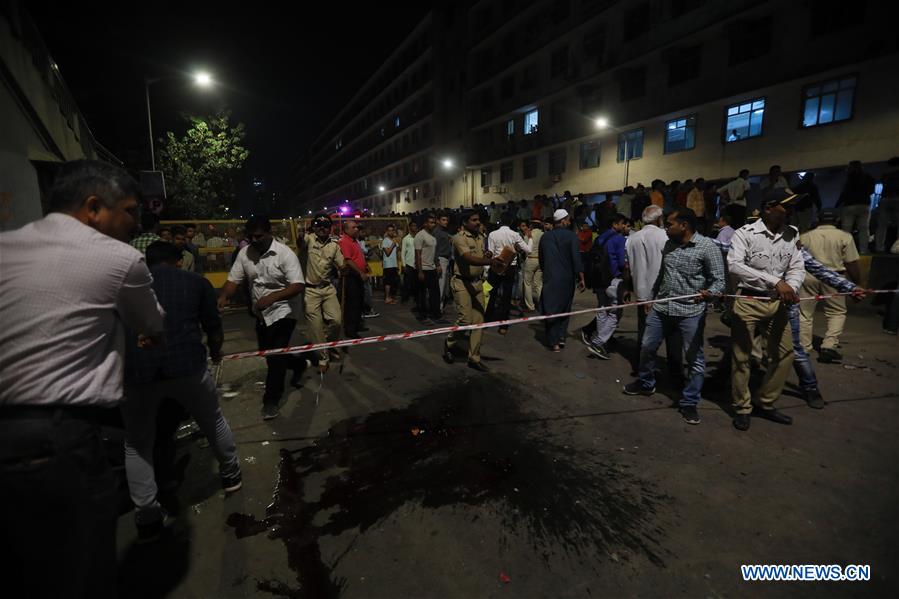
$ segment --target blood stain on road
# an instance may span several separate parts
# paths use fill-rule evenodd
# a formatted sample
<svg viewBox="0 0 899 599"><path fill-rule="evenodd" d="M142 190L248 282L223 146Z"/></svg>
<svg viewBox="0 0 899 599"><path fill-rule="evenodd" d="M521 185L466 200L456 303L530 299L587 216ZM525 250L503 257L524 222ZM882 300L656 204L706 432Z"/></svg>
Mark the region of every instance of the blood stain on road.
<svg viewBox="0 0 899 599"><path fill-rule="evenodd" d="M228 521L238 538L266 533L284 543L299 586L295 588L278 581L258 581L258 590L294 597L337 597L349 582L332 574L343 555L326 564L320 551L319 538L356 530L362 534L405 504L416 504L424 508L479 506L495 516L506 535L499 545L506 548L528 542L549 568L549 558L559 554L593 563L640 554L659 566L663 566L660 538L664 533L658 514L669 499L655 491L653 485L631 474L613 453L571 448L546 431L547 421L522 411L528 403L528 389L497 375L445 381L401 409L373 413L363 419L349 419L335 424L326 437L295 451L282 450L274 498L263 519L243 514L230 514ZM304 481L311 474L325 481L323 488L305 490ZM318 513L330 514L324 524L313 524Z"/></svg>

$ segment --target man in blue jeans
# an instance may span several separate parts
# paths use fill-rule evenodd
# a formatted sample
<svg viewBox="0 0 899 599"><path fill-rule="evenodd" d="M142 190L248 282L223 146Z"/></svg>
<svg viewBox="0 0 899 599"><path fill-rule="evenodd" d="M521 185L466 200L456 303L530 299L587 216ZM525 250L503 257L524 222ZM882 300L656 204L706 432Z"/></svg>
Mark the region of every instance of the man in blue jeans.
<svg viewBox="0 0 899 599"><path fill-rule="evenodd" d="M655 300L699 293L703 297L656 303L650 306L640 353L639 379L625 386L623 391L629 395L652 395L655 391L654 365L657 351L663 340L680 331L687 374L680 404L680 411L687 424L700 424L697 408L700 399L705 370L703 347L703 334L706 306L701 300L708 300L723 292L725 287L725 272L721 252L712 240L696 232L697 221L695 213L690 208L679 208L667 217L666 225L669 241L664 248L660 277L656 283Z"/></svg>

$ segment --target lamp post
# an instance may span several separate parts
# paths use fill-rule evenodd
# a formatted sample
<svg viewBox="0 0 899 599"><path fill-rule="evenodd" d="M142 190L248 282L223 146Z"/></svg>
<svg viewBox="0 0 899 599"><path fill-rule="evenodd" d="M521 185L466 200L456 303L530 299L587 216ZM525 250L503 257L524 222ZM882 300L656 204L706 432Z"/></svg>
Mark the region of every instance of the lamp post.
<svg viewBox="0 0 899 599"><path fill-rule="evenodd" d="M145 95L147 111L148 129L148 133L151 157L151 170L155 171L155 150L153 138L153 133L149 87L153 84L172 77L160 77L158 78L145 78ZM193 75L194 83L200 87L205 88L210 87L213 83L212 76L205 72L199 72Z"/></svg>
<svg viewBox="0 0 899 599"><path fill-rule="evenodd" d="M622 190L628 186L630 155L629 157L628 138L626 134L624 137L624 184ZM611 125L606 117L599 117L595 119L595 125L598 130L611 129L617 133L622 134L621 130Z"/></svg>

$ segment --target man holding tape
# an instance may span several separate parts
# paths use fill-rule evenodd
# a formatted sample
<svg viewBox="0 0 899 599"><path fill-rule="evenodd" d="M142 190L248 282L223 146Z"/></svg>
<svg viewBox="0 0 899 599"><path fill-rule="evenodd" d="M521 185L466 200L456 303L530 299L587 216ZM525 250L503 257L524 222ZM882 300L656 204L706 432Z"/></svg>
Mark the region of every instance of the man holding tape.
<svg viewBox="0 0 899 599"><path fill-rule="evenodd" d="M749 383L753 333L757 326L763 330L763 338L768 340L769 365L758 395L761 405L756 415L776 423L790 425L793 418L776 410L774 404L781 393L794 357L789 322L789 307L798 301L798 293L805 276L803 259L797 244L798 232L787 225L791 204L800 197L783 189L774 189L766 198L764 215L758 221L744 226L735 232L727 259L729 271L738 286L738 294L752 296L759 299L735 299L733 310L732 338L733 344L732 371L732 400L735 413L733 423L738 430L745 431L750 428L750 415L753 411Z"/></svg>
<svg viewBox="0 0 899 599"><path fill-rule="evenodd" d="M646 327L640 351L639 379L623 388L625 393L631 395L652 395L655 390L655 372L656 352L664 339L673 339L679 335L687 368L685 383L679 403L680 411L686 423L695 425L701 423L697 408L700 401L705 371L703 344L706 305L703 301L723 292L725 287L725 273L721 252L711 240L697 232L698 220L692 209L682 207L668 215L666 225L668 240L663 249L659 276L655 285L655 299L663 299L700 293L701 298L675 300L657 303L647 310Z"/></svg>

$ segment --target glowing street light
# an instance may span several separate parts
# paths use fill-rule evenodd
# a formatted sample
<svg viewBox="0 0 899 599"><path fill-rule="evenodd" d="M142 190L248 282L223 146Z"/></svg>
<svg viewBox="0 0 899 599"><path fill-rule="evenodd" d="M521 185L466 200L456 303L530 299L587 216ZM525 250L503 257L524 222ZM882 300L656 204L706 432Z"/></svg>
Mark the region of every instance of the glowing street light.
<svg viewBox="0 0 899 599"><path fill-rule="evenodd" d="M609 126L609 122L607 118L605 117L599 117L595 119L595 125L597 129L604 129L608 127Z"/></svg>
<svg viewBox="0 0 899 599"><path fill-rule="evenodd" d="M447 170L452 169L454 165L454 163L452 159L447 158L442 161L443 168Z"/></svg>
<svg viewBox="0 0 899 599"><path fill-rule="evenodd" d="M378 189L379 192L384 192L386 189L384 185L379 185L377 189Z"/></svg>
<svg viewBox="0 0 899 599"><path fill-rule="evenodd" d="M214 83L210 74L206 72L199 72L194 75L194 80L196 84L202 87L208 87Z"/></svg>

